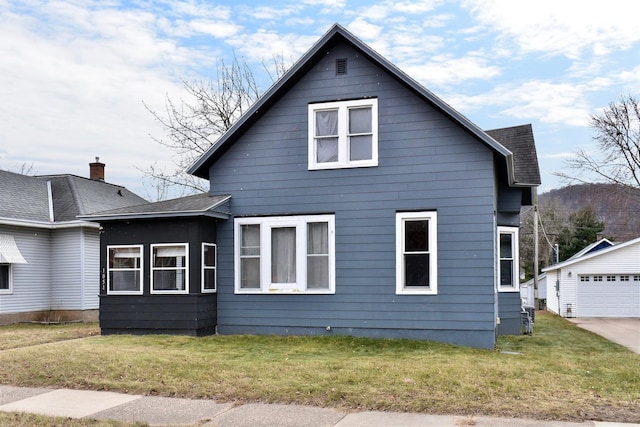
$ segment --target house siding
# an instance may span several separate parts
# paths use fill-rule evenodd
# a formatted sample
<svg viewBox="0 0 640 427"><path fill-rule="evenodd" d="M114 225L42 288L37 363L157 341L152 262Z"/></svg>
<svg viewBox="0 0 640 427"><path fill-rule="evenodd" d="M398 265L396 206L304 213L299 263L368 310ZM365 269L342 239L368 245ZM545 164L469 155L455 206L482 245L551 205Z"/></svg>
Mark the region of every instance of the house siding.
<svg viewBox="0 0 640 427"><path fill-rule="evenodd" d="M58 310L82 310L82 272L83 264L82 259L81 242L83 238L83 231L79 228L71 228L67 229L55 230L52 235L51 244L51 257L52 261L51 272L51 309Z"/></svg>
<svg viewBox="0 0 640 427"><path fill-rule="evenodd" d="M50 309L50 303L51 289L50 285L51 269L51 264L49 256L51 244L51 232L46 229L26 228L0 225L0 233L12 235L27 264L12 264L13 294L0 294L0 314L42 311Z"/></svg>
<svg viewBox="0 0 640 427"><path fill-rule="evenodd" d="M333 213L336 221L336 291L334 295L235 295L233 275L233 221L221 222L218 229L218 329L221 333L347 333L353 335L422 338L492 348L495 341L494 283L495 199L493 155L490 150L387 74L350 48L340 45L331 51L239 140L232 145L210 169L211 192L232 194L231 209L235 216ZM309 171L307 161L307 104L313 102L364 97L378 97L379 121L379 167ZM395 213L404 210L436 210L438 214L438 295L395 295ZM349 75L337 77L333 68L336 58L348 58Z"/></svg>
<svg viewBox="0 0 640 427"><path fill-rule="evenodd" d="M191 219L178 218L169 220L102 221L103 231L100 244L101 283L100 288L100 326L104 334L125 333L167 333L193 335L207 335L215 332L217 304L217 294L201 294L201 243L216 243L216 221L212 219ZM150 263L151 245L160 243L189 243L189 294L150 294ZM107 295L106 280L107 259L106 253L108 245L143 245L143 295Z"/></svg>
<svg viewBox="0 0 640 427"><path fill-rule="evenodd" d="M116 334L146 334L150 333L167 334L177 334L195 336L209 335L215 333L216 315L217 306L215 293L204 295L149 295L135 296L113 295L101 297L100 318L101 333L105 335Z"/></svg>

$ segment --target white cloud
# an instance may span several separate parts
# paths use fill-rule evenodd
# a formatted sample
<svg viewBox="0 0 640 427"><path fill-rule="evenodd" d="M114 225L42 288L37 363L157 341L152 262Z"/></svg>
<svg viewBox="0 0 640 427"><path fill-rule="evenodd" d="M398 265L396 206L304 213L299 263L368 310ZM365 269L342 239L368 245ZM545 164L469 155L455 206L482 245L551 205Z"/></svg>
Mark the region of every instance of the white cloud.
<svg viewBox="0 0 640 427"><path fill-rule="evenodd" d="M598 56L606 54L612 49L627 49L631 44L640 40L640 25L636 13L631 13L631 4L624 0L610 0L605 2L564 0L513 1L509 0L465 0L462 5L469 9L474 17L488 29L502 33L505 40L517 42L522 52L541 52L551 55L564 55L571 58L577 58L586 53Z"/></svg>
<svg viewBox="0 0 640 427"><path fill-rule="evenodd" d="M501 74L501 69L497 66L488 63L487 59L480 56L470 56L458 58L445 55L441 56L431 56L428 63L418 63L402 67L408 74L428 87L439 86L447 86L464 82L470 80L488 80Z"/></svg>
<svg viewBox="0 0 640 427"><path fill-rule="evenodd" d="M587 92L584 88L567 83L554 83L532 80L517 85L511 84L502 84L487 92L480 95L468 96L451 94L447 98L451 104L467 112L482 109L496 111L499 116L510 117L529 122L535 120L543 123L567 125L580 127L586 125L590 112L590 107L585 96Z"/></svg>

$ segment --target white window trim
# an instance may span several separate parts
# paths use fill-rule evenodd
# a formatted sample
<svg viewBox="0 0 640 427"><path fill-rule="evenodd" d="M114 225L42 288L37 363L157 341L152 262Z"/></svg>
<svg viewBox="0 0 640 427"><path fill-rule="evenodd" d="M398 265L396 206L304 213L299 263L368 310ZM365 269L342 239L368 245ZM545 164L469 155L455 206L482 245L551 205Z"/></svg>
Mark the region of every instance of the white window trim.
<svg viewBox="0 0 640 427"><path fill-rule="evenodd" d="M421 212L400 212L396 213L396 294L417 295L437 295L438 283L438 267L437 226L437 212L433 211L423 211ZM429 250L430 257L429 264L429 280L430 286L426 287L420 287L414 286L406 287L404 284L405 269L404 264L404 225L407 220L428 220Z"/></svg>
<svg viewBox="0 0 640 427"><path fill-rule="evenodd" d="M8 288L6 289L0 289L0 295L8 295L13 294L13 280L12 276L13 272L12 264L10 263L2 263L0 265L9 267L8 268Z"/></svg>
<svg viewBox="0 0 640 427"><path fill-rule="evenodd" d="M107 255L107 295L142 295L144 286L143 280L144 262L144 252L143 245L107 245ZM115 270L124 270L122 269L115 269L109 268L109 253L111 249L116 249L118 248L138 248L140 253L140 258L139 279L140 289L137 291L114 291L110 290L110 271ZM125 270L131 270L130 268Z"/></svg>
<svg viewBox="0 0 640 427"><path fill-rule="evenodd" d="M498 226L497 229L497 270L496 274L499 292L519 292L520 288L519 284L520 280L519 275L519 227ZM514 252L513 257L513 268L512 275L514 282L513 286L501 286L500 251L500 234L512 234L513 250Z"/></svg>
<svg viewBox="0 0 640 427"><path fill-rule="evenodd" d="M308 104L308 170L319 170L364 167L373 167L378 165L378 107L377 98L370 98L364 99ZM372 117L372 158L368 160L349 161L348 156L349 149L347 139L348 109L357 107L371 107ZM315 141L315 112L330 109L338 109L339 118L338 121L338 133L339 139L338 143L339 161L317 163L317 153Z"/></svg>
<svg viewBox="0 0 640 427"><path fill-rule="evenodd" d="M234 219L234 272L235 294L289 293L298 294L335 294L335 215L280 216L274 217L246 217ZM307 258L306 235L307 223L326 222L328 226L328 240L329 258L328 262L329 274L329 284L328 289L306 289L306 270ZM288 227L296 227L296 254L301 254L305 256L298 255L296 261L296 268L297 284L272 284L270 279L271 259L271 235L270 230L275 227ZM261 284L260 288L242 289L240 271L240 231L242 225L257 225L260 224L260 280ZM297 238L303 233L304 239Z"/></svg>
<svg viewBox="0 0 640 427"><path fill-rule="evenodd" d="M203 242L201 249L201 293L217 293L217 244ZM214 247L214 262L215 266L213 267L205 265L205 247ZM205 289L205 270L214 270L214 289Z"/></svg>
<svg viewBox="0 0 640 427"><path fill-rule="evenodd" d="M150 244L150 294L189 294L189 244L178 242L176 243L168 243ZM184 269L185 275L185 290L155 290L153 285L153 274L155 270L163 270L160 268L154 267L153 258L154 249L158 247L168 247L172 246L185 246L185 265ZM175 271L179 270L176 266Z"/></svg>

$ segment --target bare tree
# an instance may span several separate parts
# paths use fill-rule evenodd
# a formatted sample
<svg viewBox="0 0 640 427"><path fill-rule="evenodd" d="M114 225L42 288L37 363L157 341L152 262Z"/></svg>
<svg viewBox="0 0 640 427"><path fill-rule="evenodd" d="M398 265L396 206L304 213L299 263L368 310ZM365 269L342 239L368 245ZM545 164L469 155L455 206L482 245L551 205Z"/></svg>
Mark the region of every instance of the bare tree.
<svg viewBox="0 0 640 427"><path fill-rule="evenodd" d="M172 160L175 166L173 170L152 165L145 169L140 169L155 190L155 195L147 195L156 200L167 198L172 189L177 189L183 195L201 191L207 191L207 186L205 181L187 174L184 171L212 146L218 138L240 118L259 97L260 91L253 73L247 64L234 56L231 64L220 62L217 67L217 81L197 81L191 82L183 80L183 86L188 98L175 101L166 96L165 103L165 110L162 114L155 111L145 104L145 108L163 125L167 134L164 138L151 137L157 142L175 153ZM278 62L274 59L278 76L283 70L282 62Z"/></svg>
<svg viewBox="0 0 640 427"><path fill-rule="evenodd" d="M568 167L576 171L578 175L571 175L561 172L555 174L569 181L588 182L588 176L598 176L602 181L628 187L640 188L640 101L631 94L620 98L619 102L612 102L605 108L601 114L595 114L591 116L589 124L596 132L595 140L599 150L599 155L583 150L577 151L577 157L567 162Z"/></svg>

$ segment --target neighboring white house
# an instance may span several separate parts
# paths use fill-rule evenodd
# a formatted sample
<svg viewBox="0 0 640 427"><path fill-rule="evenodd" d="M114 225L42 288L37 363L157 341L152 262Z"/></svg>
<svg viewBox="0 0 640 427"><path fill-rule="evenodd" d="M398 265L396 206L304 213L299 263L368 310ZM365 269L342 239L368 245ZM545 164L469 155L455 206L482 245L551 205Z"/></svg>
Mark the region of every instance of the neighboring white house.
<svg viewBox="0 0 640 427"><path fill-rule="evenodd" d="M546 290L547 292L547 287L546 283L547 277L546 273L543 273L538 276L538 288L536 293L534 282L534 278L520 284L520 294L521 298L526 305L536 307L537 309L541 307L541 304L536 305L536 300L544 302L547 297Z"/></svg>
<svg viewBox="0 0 640 427"><path fill-rule="evenodd" d="M148 202L124 188L104 182L104 164L97 162L91 164L92 180L72 175L30 176L0 170L0 325L24 321L52 320L96 320L99 306L100 272L99 254L100 230L99 223L77 219L77 215L113 208L135 205Z"/></svg>
<svg viewBox="0 0 640 427"><path fill-rule="evenodd" d="M595 243L566 261L548 267L542 270L546 273L546 283L547 309L564 317L640 317L640 237L623 243L613 244L605 239Z"/></svg>

